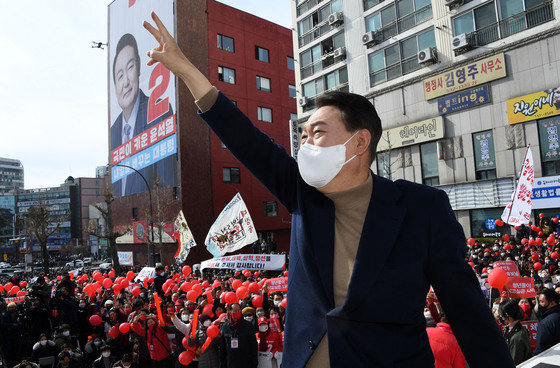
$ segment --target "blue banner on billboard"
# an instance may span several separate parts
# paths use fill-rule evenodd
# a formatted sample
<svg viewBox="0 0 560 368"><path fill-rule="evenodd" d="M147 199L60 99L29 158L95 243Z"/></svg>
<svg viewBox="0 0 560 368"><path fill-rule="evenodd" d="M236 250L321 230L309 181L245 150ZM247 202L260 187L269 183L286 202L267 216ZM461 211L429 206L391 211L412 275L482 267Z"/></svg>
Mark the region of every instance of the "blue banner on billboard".
<svg viewBox="0 0 560 368"><path fill-rule="evenodd" d="M456 93L448 95L438 99L438 110L439 114L446 114L481 105L490 102L490 98L488 85L484 85Z"/></svg>

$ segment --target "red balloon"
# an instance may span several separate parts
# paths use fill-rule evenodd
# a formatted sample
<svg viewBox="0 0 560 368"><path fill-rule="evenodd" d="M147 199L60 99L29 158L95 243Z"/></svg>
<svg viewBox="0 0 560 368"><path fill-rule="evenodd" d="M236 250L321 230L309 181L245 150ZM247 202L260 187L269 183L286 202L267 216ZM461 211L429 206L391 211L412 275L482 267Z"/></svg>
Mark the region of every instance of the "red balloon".
<svg viewBox="0 0 560 368"><path fill-rule="evenodd" d="M240 280L236 279L237 280L234 280L232 284L232 288L236 291L241 285L242 287L242 282Z"/></svg>
<svg viewBox="0 0 560 368"><path fill-rule="evenodd" d="M187 292L187 300L194 302L196 302L196 299L198 295L195 290L189 290L191 291Z"/></svg>
<svg viewBox="0 0 560 368"><path fill-rule="evenodd" d="M540 227L536 227L536 230L534 231L539 232L541 231L541 228Z"/></svg>
<svg viewBox="0 0 560 368"><path fill-rule="evenodd" d="M263 299L261 295L255 295L252 299L252 305L256 308L262 307L263 301Z"/></svg>
<svg viewBox="0 0 560 368"><path fill-rule="evenodd" d="M93 314L89 319L89 321L92 326L96 326L102 323L102 320L100 316L96 314Z"/></svg>
<svg viewBox="0 0 560 368"><path fill-rule="evenodd" d="M535 245L535 240L533 239L529 239L528 241L528 245L532 246Z"/></svg>
<svg viewBox="0 0 560 368"><path fill-rule="evenodd" d="M502 289L505 285L507 283L508 277L506 271L500 268L495 268L490 271L490 272L488 276L488 282L491 287L498 289Z"/></svg>
<svg viewBox="0 0 560 368"><path fill-rule="evenodd" d="M4 287L4 288L6 292L10 291L10 290L13 286L14 285L10 282L9 282L5 284Z"/></svg>
<svg viewBox="0 0 560 368"><path fill-rule="evenodd" d="M193 279L191 282L193 285L198 284L201 282L197 279Z"/></svg>
<svg viewBox="0 0 560 368"><path fill-rule="evenodd" d="M509 239L509 235L508 234L504 234L502 238L503 238L504 241L508 241Z"/></svg>
<svg viewBox="0 0 560 368"><path fill-rule="evenodd" d="M537 231L538 227L536 225L532 225L531 228L531 230L537 232L538 230Z"/></svg>
<svg viewBox="0 0 560 368"><path fill-rule="evenodd" d="M284 273L284 277L288 277L289 273L287 269Z"/></svg>
<svg viewBox="0 0 560 368"><path fill-rule="evenodd" d="M132 289L132 294L134 297L138 297L140 295L141 291L140 287L137 286Z"/></svg>
<svg viewBox="0 0 560 368"><path fill-rule="evenodd" d="M182 272L185 277L189 276L191 272L192 271L190 266L186 265L182 268Z"/></svg>
<svg viewBox="0 0 560 368"><path fill-rule="evenodd" d="M244 299L248 296L249 292L249 291L245 286L241 286L236 290L236 294L239 299Z"/></svg>
<svg viewBox="0 0 560 368"><path fill-rule="evenodd" d="M200 284L196 284L192 286L192 291L195 291L197 296L201 294L202 292L202 286Z"/></svg>
<svg viewBox="0 0 560 368"><path fill-rule="evenodd" d="M539 259L539 255L536 253L532 253L531 256L532 259L535 260L535 261Z"/></svg>
<svg viewBox="0 0 560 368"><path fill-rule="evenodd" d="M474 269L475 266L473 262L468 262L469 265Z"/></svg>
<svg viewBox="0 0 560 368"><path fill-rule="evenodd" d="M545 234L541 231L539 231L538 234L539 237L541 237Z"/></svg>
<svg viewBox="0 0 560 368"><path fill-rule="evenodd" d="M224 301L228 304L234 303L238 301L238 299L235 293L233 292L226 292L224 297Z"/></svg>
<svg viewBox="0 0 560 368"><path fill-rule="evenodd" d="M115 295L119 294L121 290L120 286L118 284L114 284L113 286L113 290Z"/></svg>
<svg viewBox="0 0 560 368"><path fill-rule="evenodd" d="M212 338L212 339L216 338L219 334L219 330L217 326L212 325L208 327L206 332L208 337Z"/></svg>
<svg viewBox="0 0 560 368"><path fill-rule="evenodd" d="M257 278L261 275L260 274L257 270L254 274L254 277Z"/></svg>
<svg viewBox="0 0 560 368"><path fill-rule="evenodd" d="M13 295L17 294L20 291L20 287L18 286L14 286L10 289L10 293Z"/></svg>
<svg viewBox="0 0 560 368"><path fill-rule="evenodd" d="M184 337L182 340L182 344L185 349L189 349L188 341L188 337Z"/></svg>
<svg viewBox="0 0 560 368"><path fill-rule="evenodd" d="M123 289L128 287L129 285L129 281L128 279L124 279L119 283L121 287L122 289L123 287Z"/></svg>
<svg viewBox="0 0 560 368"><path fill-rule="evenodd" d="M0 285L0 292L1 294L4 290L4 287L1 283Z"/></svg>
<svg viewBox="0 0 560 368"><path fill-rule="evenodd" d="M243 275L247 278L249 278L251 276L251 272L247 270L246 269L243 273Z"/></svg>
<svg viewBox="0 0 560 368"><path fill-rule="evenodd" d="M113 270L111 270L108 274L109 277L112 278L115 276L115 271Z"/></svg>
<svg viewBox="0 0 560 368"><path fill-rule="evenodd" d="M60 276L61 275L57 276L57 280L59 281L63 278Z"/></svg>
<svg viewBox="0 0 560 368"><path fill-rule="evenodd" d="M222 286L220 282L221 281L215 280L212 285L213 290L214 289L218 287L221 287Z"/></svg>
<svg viewBox="0 0 560 368"><path fill-rule="evenodd" d="M205 280L201 285L204 289L208 288L210 286L208 281Z"/></svg>
<svg viewBox="0 0 560 368"><path fill-rule="evenodd" d="M130 324L125 322L126 323L121 323L119 327L119 331L124 334L125 333L126 333L131 329Z"/></svg>
<svg viewBox="0 0 560 368"><path fill-rule="evenodd" d="M23 297L25 296L25 292L21 290L17 292L16 296L19 297Z"/></svg>
<svg viewBox="0 0 560 368"><path fill-rule="evenodd" d="M20 288L23 288L27 286L27 281L21 281L20 284Z"/></svg>
<svg viewBox="0 0 560 368"><path fill-rule="evenodd" d="M523 238L521 241L522 244L524 245L528 243L528 239L527 238Z"/></svg>
<svg viewBox="0 0 560 368"><path fill-rule="evenodd" d="M534 263L534 267L536 270L540 270L542 268L542 264L540 262L536 262Z"/></svg>
<svg viewBox="0 0 560 368"><path fill-rule="evenodd" d="M240 275L240 271L235 271L234 276L239 276Z"/></svg>
<svg viewBox="0 0 560 368"><path fill-rule="evenodd" d="M187 282L183 282L180 287L183 292L187 292L191 290L192 288L192 287L191 283Z"/></svg>
<svg viewBox="0 0 560 368"><path fill-rule="evenodd" d="M514 226L514 228L517 232L518 231L522 228L519 226Z"/></svg>
<svg viewBox="0 0 560 368"><path fill-rule="evenodd" d="M503 221L499 219L496 219L495 222L496 225L500 227L503 226Z"/></svg>
<svg viewBox="0 0 560 368"><path fill-rule="evenodd" d="M287 298L284 298L281 302L281 306L285 309L287 308Z"/></svg>
<svg viewBox="0 0 560 368"><path fill-rule="evenodd" d="M128 271L126 277L129 281L133 280L135 276L135 273L132 271Z"/></svg>
<svg viewBox="0 0 560 368"><path fill-rule="evenodd" d="M544 213L539 213L539 217L542 218L545 216Z"/></svg>
<svg viewBox="0 0 560 368"><path fill-rule="evenodd" d="M559 257L559 256L558 252L554 251L556 252L551 253L551 255L550 255L552 259L558 259Z"/></svg>
<svg viewBox="0 0 560 368"><path fill-rule="evenodd" d="M249 284L249 291L253 293L258 293L260 290L260 285L258 283L254 282Z"/></svg>
<svg viewBox="0 0 560 368"><path fill-rule="evenodd" d="M149 278L148 279L148 283L151 283L149 284L153 283L153 278L151 277Z"/></svg>
<svg viewBox="0 0 560 368"><path fill-rule="evenodd" d="M206 304L203 309L202 313L205 314L206 314L212 318L213 316L214 318L214 314L212 310L213 309L213 305L211 304Z"/></svg>
<svg viewBox="0 0 560 368"><path fill-rule="evenodd" d="M119 334L119 330L117 325L111 327L108 333L109 337L113 338L113 339L117 337Z"/></svg>
<svg viewBox="0 0 560 368"><path fill-rule="evenodd" d="M559 221L559 219L555 217L551 220L555 223L558 223Z"/></svg>
<svg viewBox="0 0 560 368"><path fill-rule="evenodd" d="M103 280L103 283L102 284L105 289L107 289L111 287L113 283L111 279L110 278L106 278L107 279Z"/></svg>
<svg viewBox="0 0 560 368"><path fill-rule="evenodd" d="M469 238L467 241L467 244L471 246L473 246L475 244L475 240L473 238Z"/></svg>
<svg viewBox="0 0 560 368"><path fill-rule="evenodd" d="M178 361L183 365L189 365L192 361L194 358L194 353L191 351L190 350L186 350L179 354Z"/></svg>
<svg viewBox="0 0 560 368"><path fill-rule="evenodd" d="M555 240L553 236L549 236L546 241L547 243L547 244L551 245L551 246L555 244Z"/></svg>
<svg viewBox="0 0 560 368"><path fill-rule="evenodd" d="M535 239L535 244L540 245L542 245L543 241L543 240L542 238L539 238Z"/></svg>

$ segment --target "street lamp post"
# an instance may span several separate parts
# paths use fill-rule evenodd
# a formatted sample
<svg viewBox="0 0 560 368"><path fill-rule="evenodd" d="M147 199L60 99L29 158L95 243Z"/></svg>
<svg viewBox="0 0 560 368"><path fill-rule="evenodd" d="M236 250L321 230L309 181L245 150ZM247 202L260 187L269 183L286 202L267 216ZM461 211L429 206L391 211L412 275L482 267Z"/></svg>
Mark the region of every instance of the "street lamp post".
<svg viewBox="0 0 560 368"><path fill-rule="evenodd" d="M154 240L153 217L152 200L151 189L146 179L139 171L132 167L127 165L121 164L110 164L109 167L114 166L119 166L124 167L130 169L134 171L142 178L145 183L148 190L149 196L149 202L150 218L149 225L151 228L151 243L152 244L148 243L148 266L154 266L154 255L153 248Z"/></svg>

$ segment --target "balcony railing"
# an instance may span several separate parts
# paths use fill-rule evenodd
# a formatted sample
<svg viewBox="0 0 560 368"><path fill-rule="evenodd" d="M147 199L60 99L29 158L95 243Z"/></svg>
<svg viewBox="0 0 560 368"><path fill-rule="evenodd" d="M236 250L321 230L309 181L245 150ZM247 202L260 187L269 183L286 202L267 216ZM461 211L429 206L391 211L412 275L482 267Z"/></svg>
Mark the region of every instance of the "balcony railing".
<svg viewBox="0 0 560 368"><path fill-rule="evenodd" d="M467 36L471 44L478 46L483 46L499 39L504 38L522 31L539 25L545 23L554 19L552 1L548 1L522 12L514 15L495 23L470 33Z"/></svg>
<svg viewBox="0 0 560 368"><path fill-rule="evenodd" d="M335 59L334 56L334 51L329 53L322 56L321 60L318 60L301 68L301 80L311 76L320 71L343 60L343 58Z"/></svg>
<svg viewBox="0 0 560 368"><path fill-rule="evenodd" d="M306 0L297 5L297 16L299 16L315 6L323 0Z"/></svg>
<svg viewBox="0 0 560 368"><path fill-rule="evenodd" d="M431 4L429 4L395 21L388 24L376 31L376 34L380 35L378 39L380 43L381 42L385 41L394 36L407 30L412 28L417 25L432 18L432 8Z"/></svg>
<svg viewBox="0 0 560 368"><path fill-rule="evenodd" d="M314 108L318 97L325 93L334 91L349 92L349 86L348 82L337 85L314 96L310 97L308 97L307 104L303 108L304 111L308 111Z"/></svg>
<svg viewBox="0 0 560 368"><path fill-rule="evenodd" d="M328 19L316 25L311 29L299 37L299 46L302 47L312 41L318 38L329 31L334 28L328 23Z"/></svg>
<svg viewBox="0 0 560 368"><path fill-rule="evenodd" d="M370 87L371 87L382 82L388 81L422 68L422 65L418 63L417 55L414 55L405 59L404 59L399 62L389 66L383 69L370 73Z"/></svg>

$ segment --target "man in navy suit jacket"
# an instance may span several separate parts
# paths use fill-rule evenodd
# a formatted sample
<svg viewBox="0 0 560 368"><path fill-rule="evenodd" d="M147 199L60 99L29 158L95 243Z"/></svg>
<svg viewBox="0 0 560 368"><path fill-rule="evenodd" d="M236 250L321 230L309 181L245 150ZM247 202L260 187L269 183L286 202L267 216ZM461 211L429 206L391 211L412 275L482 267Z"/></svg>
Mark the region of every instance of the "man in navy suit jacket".
<svg viewBox="0 0 560 368"><path fill-rule="evenodd" d="M430 187L401 180L395 182L373 175L370 168L381 133L381 124L373 106L362 96L346 93L329 94L318 100L318 108L307 121L303 136L304 143L298 154L298 162L256 128L232 102L216 90L182 53L157 16L152 13L157 29L144 21L144 26L161 44L149 52L152 63L161 62L185 82L196 100L201 116L230 150L292 213L292 226L283 367L433 367L434 361L428 340L423 310L429 286L433 286L471 368L494 367L514 367L508 348L486 304L476 276L465 260L466 244L463 232L455 217L444 192Z"/></svg>
<svg viewBox="0 0 560 368"><path fill-rule="evenodd" d="M131 34L125 34L118 40L113 66L113 79L117 101L122 110L110 129L111 151L120 146L127 141L158 124L173 114L172 107L164 114L148 124L148 98L139 87L140 61L136 40ZM176 167L177 154L174 154L138 171L146 178L148 185L152 186L154 181L159 175L161 186L175 186L177 182ZM147 191L146 184L137 172L133 172L124 178L113 183L113 193L116 197Z"/></svg>

